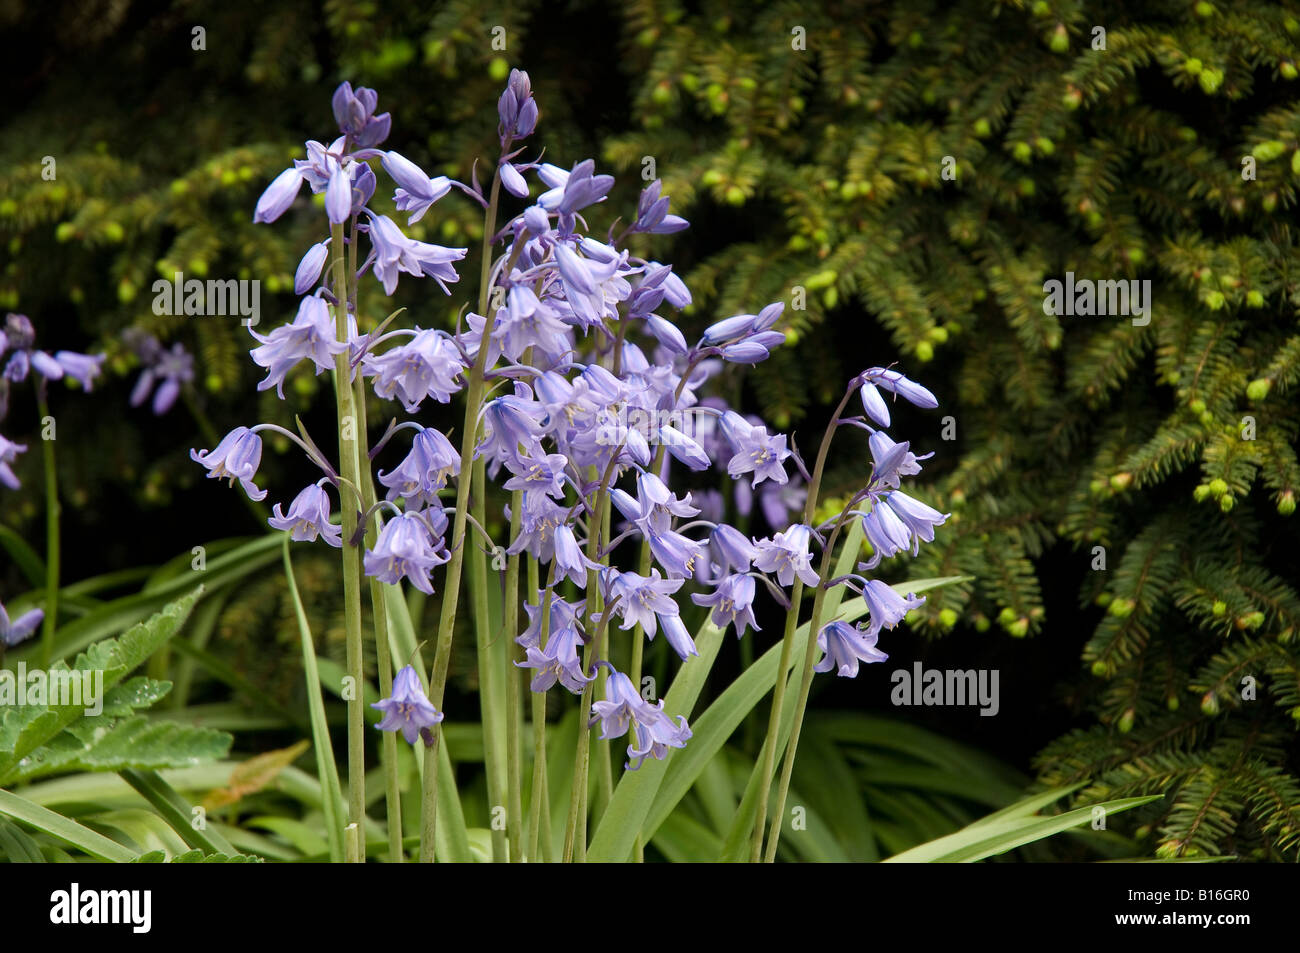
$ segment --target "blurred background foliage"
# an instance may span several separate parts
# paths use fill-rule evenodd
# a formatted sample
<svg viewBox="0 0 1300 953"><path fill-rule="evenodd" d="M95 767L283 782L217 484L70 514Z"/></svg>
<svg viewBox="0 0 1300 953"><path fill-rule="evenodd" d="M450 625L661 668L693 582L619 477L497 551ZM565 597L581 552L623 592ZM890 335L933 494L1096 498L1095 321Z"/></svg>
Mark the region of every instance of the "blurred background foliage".
<svg viewBox="0 0 1300 953"><path fill-rule="evenodd" d="M565 165L589 154L620 179L610 207L631 208L648 169L694 228L671 239L638 237L637 253L673 262L694 293L686 331L781 298L790 343L735 386L734 399L812 447L845 378L892 358L941 398L935 415L896 411L915 449L934 450L922 496L953 516L908 575L971 575L973 582L937 591L889 649L896 663L1002 670L1002 714L908 709L906 717L991 751L1088 800L1164 791L1168 797L1137 812L1142 849L1170 857L1230 853L1253 859L1295 859L1300 839L1300 606L1296 533L1300 264L1293 219L1300 180L1299 11L1293 2L770 2L437 2L2 2L9 97L0 146L0 307L31 315L44 346L107 351L110 369L92 401L55 393L68 578L173 556L201 540L257 530L235 494L214 492L186 453L237 421L290 421L284 403L260 393L239 318L154 315L151 283L163 276L260 278L263 331L292 315L292 272L319 225L304 201L274 229L251 225L257 194L309 139L329 132L329 93L341 79L376 88L395 121L388 144L431 171L464 178L495 137L495 99L511 65L531 72L548 159ZM295 687L294 627L281 580L273 575L230 595L211 640L255 693L286 704ZM165 418L127 407L135 360L120 337L131 326L186 345L198 358L195 385ZM1152 321L1046 315L1042 283L1070 272L1091 279L1150 279ZM300 556L301 583L325 654L340 649L330 561ZM0 496L4 522L37 543L41 510L39 453L19 462L23 491ZM473 247L481 229L471 204L450 199L412 230L414 237ZM885 667L849 685L818 683L821 705L889 709ZM422 325L453 320L456 304L405 282L395 301ZM857 446L831 461L830 493L859 484L863 463ZM4 428L10 439L38 441L34 407L17 395ZM294 456L270 443L264 464L270 485L293 485ZM321 383L302 368L289 384L309 404ZM20 585L12 566L0 575L7 592Z"/></svg>

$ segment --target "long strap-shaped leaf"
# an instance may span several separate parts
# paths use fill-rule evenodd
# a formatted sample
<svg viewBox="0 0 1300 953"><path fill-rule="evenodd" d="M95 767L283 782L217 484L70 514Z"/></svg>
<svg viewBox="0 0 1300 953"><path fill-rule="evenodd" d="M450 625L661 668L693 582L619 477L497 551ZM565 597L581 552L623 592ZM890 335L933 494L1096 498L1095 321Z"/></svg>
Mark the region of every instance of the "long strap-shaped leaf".
<svg viewBox="0 0 1300 953"><path fill-rule="evenodd" d="M21 821L75 846L95 858L111 862L131 862L135 860L136 853L120 844L68 818L35 804L7 791L0 790L0 812L16 820Z"/></svg>

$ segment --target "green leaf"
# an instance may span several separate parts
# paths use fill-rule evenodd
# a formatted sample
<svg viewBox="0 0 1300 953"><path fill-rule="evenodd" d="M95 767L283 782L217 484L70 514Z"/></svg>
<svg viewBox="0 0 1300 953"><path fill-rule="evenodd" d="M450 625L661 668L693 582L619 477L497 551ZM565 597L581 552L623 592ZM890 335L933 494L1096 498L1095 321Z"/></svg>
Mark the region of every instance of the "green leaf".
<svg viewBox="0 0 1300 953"><path fill-rule="evenodd" d="M119 638L96 643L76 659L72 669L60 661L50 672L68 672L91 673L97 686L107 692L169 639L183 623L202 592L201 587L169 605L145 622L135 625ZM17 774L19 762L73 723L86 718L84 705L73 704L61 706L26 705L19 707L7 707L0 719L0 783L4 783Z"/></svg>
<svg viewBox="0 0 1300 953"><path fill-rule="evenodd" d="M1143 797L1122 798L1087 806L1049 817L1008 815L1005 811L998 819L985 819L953 833L889 858L886 862L973 862L1007 851L1089 822L1092 818L1094 807L1101 806L1108 816L1161 799L1163 794ZM1042 801L1040 795L1030 800Z"/></svg>
<svg viewBox="0 0 1300 953"><path fill-rule="evenodd" d="M61 815L35 804L7 791L0 790L0 813L51 835L71 845L100 860L112 862L128 862L135 859L136 853L120 844Z"/></svg>
<svg viewBox="0 0 1300 953"><path fill-rule="evenodd" d="M83 718L39 748L8 776L13 781L25 781L58 772L77 771L120 771L130 768L155 768L185 767L205 761L219 760L227 755L233 739L229 734L204 727L150 720L140 714L121 719Z"/></svg>
<svg viewBox="0 0 1300 953"><path fill-rule="evenodd" d="M0 547L4 548L34 588L44 587L46 570L43 561L33 548L21 537L8 527L0 526Z"/></svg>

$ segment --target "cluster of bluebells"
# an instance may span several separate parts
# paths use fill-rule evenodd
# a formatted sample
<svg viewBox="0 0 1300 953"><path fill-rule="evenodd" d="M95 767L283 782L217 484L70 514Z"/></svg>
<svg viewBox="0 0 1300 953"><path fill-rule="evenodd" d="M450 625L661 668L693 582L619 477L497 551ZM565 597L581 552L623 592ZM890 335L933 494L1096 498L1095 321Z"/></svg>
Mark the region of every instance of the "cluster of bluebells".
<svg viewBox="0 0 1300 953"><path fill-rule="evenodd" d="M524 154L539 115L527 75L515 70L499 102L499 183L519 204L496 236L488 314L467 313L455 332L419 326L360 333L351 302L336 301L321 279L340 229L358 244L356 282L370 272L389 295L403 276L431 278L446 292L466 251L409 239L400 224L368 207L379 187L372 162L394 181L393 203L412 225L454 188L486 207L487 188L428 175L406 156L379 148L392 127L372 91L342 86L333 99L340 135L328 145L308 141L305 156L273 181L256 205L255 221L270 222L288 212L303 183L322 194L333 234L308 250L296 272L301 304L293 321L256 338L250 355L267 373L259 388L281 390L287 375L303 364L318 373L335 369L342 356L378 399L409 414L453 401L477 366L484 367L490 395L479 408L474 456L502 490L519 494L509 554L530 554L542 566L543 592L524 606L529 625L516 638L534 691L585 692L604 666L606 695L590 707L602 739L628 737L629 768L686 744L690 726L646 699L608 657L585 666L586 649L609 623L653 641L660 633L685 664L698 652L680 613L687 594L719 628L758 629L753 607L759 584L788 605L785 589L823 584L813 567L826 530L789 519L805 509L807 473L787 438L706 392L731 366L763 362L784 340L781 302L713 324L692 344L670 316L691 303L691 293L670 265L636 256L622 242L631 233L667 234L686 228L655 181L642 192L635 216L619 235L594 236L586 221L614 185L589 158L566 169ZM449 560L448 513L438 494L470 469L444 433L412 420L391 425L371 454L387 499L362 519L388 517L363 560L365 574L388 583L406 582L431 594L434 569ZM929 539L944 517L898 490L900 477L919 473L918 458L863 419L855 422L869 430L876 466L858 499L877 561ZM880 660L874 638L920 601L857 575L836 582L863 592L871 611L866 631L835 622L820 633L827 668L854 675L858 660ZM298 441L324 474L269 521L296 539L346 545L330 515L329 486L348 507L356 502L309 439ZM191 453L214 477L237 481L254 500L267 495L256 484L262 425L236 428L213 450ZM410 666L399 674L380 726L416 741L440 719ZM724 521L726 507L720 491L677 492L681 473L723 470L734 482L735 509L747 515L756 497L774 533L756 540ZM855 381L874 424L889 424L883 390L924 406L936 406L930 393L891 370L872 368ZM613 565L632 561L640 543L653 561L646 574ZM585 594L581 600L562 600L555 588L564 579ZM602 500L610 502L610 538L600 537ZM346 312L347 339L339 338L331 309Z"/></svg>
<svg viewBox="0 0 1300 953"><path fill-rule="evenodd" d="M95 378L100 374L106 354L89 355L63 350L49 353L36 347L36 333L31 321L25 314L8 313L0 333L0 365L4 366L0 378L0 423L7 415L11 386L33 377L37 388L43 391L48 381L66 378L77 381L85 391L90 391ZM12 467L18 456L26 451L27 447L12 441L0 434L0 484L15 490L21 485Z"/></svg>

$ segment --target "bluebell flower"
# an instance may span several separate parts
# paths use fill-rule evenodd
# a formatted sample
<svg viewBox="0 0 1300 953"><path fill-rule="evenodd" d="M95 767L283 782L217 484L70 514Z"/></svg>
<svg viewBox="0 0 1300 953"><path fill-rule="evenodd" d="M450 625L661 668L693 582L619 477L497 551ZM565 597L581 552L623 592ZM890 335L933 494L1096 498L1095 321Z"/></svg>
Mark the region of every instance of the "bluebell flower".
<svg viewBox="0 0 1300 953"><path fill-rule="evenodd" d="M753 578L743 572L724 576L711 594L693 593L690 598L698 605L711 607L711 621L716 627L725 629L728 624L734 624L737 637L742 636L749 626L761 631L754 618L752 607L756 586Z"/></svg>
<svg viewBox="0 0 1300 953"><path fill-rule="evenodd" d="M326 302L321 297L312 296L301 299L297 314L292 322L274 329L269 336L263 336L250 328L250 334L261 344L250 351L253 362L268 370L267 377L258 384L259 391L275 388L278 397L284 399L283 384L288 373L303 359L309 359L316 365L316 375L334 369L335 356L348 350L348 344L337 340L335 321Z"/></svg>
<svg viewBox="0 0 1300 953"><path fill-rule="evenodd" d="M539 299L527 285L512 285L507 296L507 306L498 313L498 325L502 352L513 361L519 361L529 347L536 347L549 356L557 357L571 350L570 329L551 306Z"/></svg>
<svg viewBox="0 0 1300 953"><path fill-rule="evenodd" d="M657 569L651 569L649 577L632 572L621 572L611 569L610 598L619 597L613 611L623 619L621 629L629 630L639 623L649 637L653 638L657 630L657 616L669 616L679 614L678 606L670 596L683 586L684 579L662 579Z"/></svg>
<svg viewBox="0 0 1300 953"><path fill-rule="evenodd" d="M661 180L657 179L642 191L638 201L637 216L630 231L654 234L671 234L689 227L689 223L679 216L668 214L669 204L668 197L660 195L662 184Z"/></svg>
<svg viewBox="0 0 1300 953"><path fill-rule="evenodd" d="M26 452L28 446L15 443L0 434L0 482L11 489L16 490L20 488L21 484L11 466L16 460L18 454Z"/></svg>
<svg viewBox="0 0 1300 953"><path fill-rule="evenodd" d="M295 294L304 295L314 287L320 279L328 256L329 240L315 244L305 253L298 266L295 273Z"/></svg>
<svg viewBox="0 0 1300 953"><path fill-rule="evenodd" d="M531 646L526 649L526 661L514 663L519 667L537 669L529 688L534 692L546 692L558 681L573 694L581 694L585 685L594 680L595 675L584 675L578 648L583 644L579 630L574 627L565 627L550 633L545 651Z"/></svg>
<svg viewBox="0 0 1300 953"><path fill-rule="evenodd" d="M386 216L370 214L369 233L375 256L373 267L375 275L390 296L395 292L399 279L399 273L406 273L416 277L425 276L433 278L446 294L451 294L446 284L458 282L459 278L452 263L465 257L467 249L444 247L407 238L393 221Z"/></svg>
<svg viewBox="0 0 1300 953"><path fill-rule="evenodd" d="M337 87L332 98L332 107L334 116L341 132L349 136L358 147L367 148L377 146L388 137L391 126L391 116L388 112L377 116L373 114L377 106L378 95L373 89L359 87L354 91L350 83L345 81Z"/></svg>
<svg viewBox="0 0 1300 953"><path fill-rule="evenodd" d="M392 731L401 731L404 738L409 744L414 744L423 733L427 745L433 741L429 730L444 719L444 714L438 711L425 694L418 675L412 666L406 665L394 678L391 696L370 706L383 712L385 716L376 726L379 730Z"/></svg>
<svg viewBox="0 0 1300 953"><path fill-rule="evenodd" d="M588 570L597 568L597 564L583 553L570 526L562 523L554 527L553 536L553 556L557 579L569 577L579 588L585 588Z"/></svg>
<svg viewBox="0 0 1300 953"><path fill-rule="evenodd" d="M675 531L665 529L661 531L652 531L647 534L650 549L656 561L663 567L670 578L689 578L695 576L697 564L701 562L704 552L704 546Z"/></svg>
<svg viewBox="0 0 1300 953"><path fill-rule="evenodd" d="M880 426L887 427L891 424L888 406L878 389L882 389L901 396L915 405L923 408L932 409L938 406L937 400L931 392L895 371L877 367L869 369L859 376L861 381L860 394L864 409L868 416Z"/></svg>
<svg viewBox="0 0 1300 953"><path fill-rule="evenodd" d="M787 446L787 438L785 434L769 435L765 426L753 426L733 411L728 411L721 420L721 427L734 452L727 465L728 474L735 480L746 473L753 473L751 487L755 487L765 480L771 480L778 484L784 484L789 479L782 464L792 455Z"/></svg>
<svg viewBox="0 0 1300 953"><path fill-rule="evenodd" d="M169 351L158 350L156 357L144 368L133 389L130 399L130 406L140 406L153 392L152 410L154 414L160 416L168 412L178 398L182 385L193 380L193 356L186 351L182 344L176 342Z"/></svg>
<svg viewBox="0 0 1300 953"><path fill-rule="evenodd" d="M592 703L591 725L601 724L601 740L609 740L633 732L633 741L628 747L628 770L637 770L646 756L661 760L667 755L669 747L682 748L692 734L684 716L678 716L676 723L664 712L662 699L657 705L650 704L639 695L628 676L616 670L607 663L602 662L609 670L606 686L606 699Z"/></svg>
<svg viewBox="0 0 1300 953"><path fill-rule="evenodd" d="M892 557L906 550L911 543L911 533L892 508L882 502L877 502L862 519L862 525L865 537L873 550L872 557L866 562L859 565L865 570L874 569L883 559Z"/></svg>
<svg viewBox="0 0 1300 953"><path fill-rule="evenodd" d="M0 602L0 643L7 647L12 647L27 639L37 630L44 618L44 610L37 608L29 610L11 621L4 605Z"/></svg>
<svg viewBox="0 0 1300 953"><path fill-rule="evenodd" d="M549 631L553 633L566 628L575 628L581 637L582 631L581 616L585 608L585 600L567 601L552 593L549 626ZM515 640L523 648L541 649L540 640L542 617L540 605L524 602L524 608L530 623Z"/></svg>
<svg viewBox="0 0 1300 953"><path fill-rule="evenodd" d="M878 629L864 631L844 621L834 621L823 626L818 636L818 644L825 656L814 667L814 672L826 672L836 667L838 676L853 678L858 674L860 662L884 662L889 656L876 648Z"/></svg>
<svg viewBox="0 0 1300 953"><path fill-rule="evenodd" d="M450 554L436 546L429 529L419 515L408 512L394 518L384 525L372 551L366 551L364 558L364 574L393 585L406 577L417 589L432 595L433 589L430 574L433 568L448 561Z"/></svg>
<svg viewBox="0 0 1300 953"><path fill-rule="evenodd" d="M460 456L447 438L434 428L425 427L416 434L410 451L399 466L389 473L378 472L378 481L388 488L387 499L403 498L411 505L432 505L438 502L438 491L445 487L449 476L457 476L460 472Z"/></svg>
<svg viewBox="0 0 1300 953"><path fill-rule="evenodd" d="M381 163L386 172L397 182L399 187L395 192L394 201L398 210L411 213L408 225L418 222L432 205L449 192L451 185L446 176L430 177L414 163L396 152L390 151L384 154Z"/></svg>
<svg viewBox="0 0 1300 953"><path fill-rule="evenodd" d="M730 525L719 523L714 529L710 538L710 543L719 565L724 572L733 569L741 573L748 572L752 562L757 554L757 548L751 539Z"/></svg>
<svg viewBox="0 0 1300 953"><path fill-rule="evenodd" d="M504 483L504 488L510 490L542 492L557 498L563 498L566 475L567 458L561 454L545 454L538 457L522 456L504 462L514 475Z"/></svg>
<svg viewBox="0 0 1300 953"><path fill-rule="evenodd" d="M475 448L475 458L486 456L489 460L502 461L511 460L522 470L526 456L541 455L541 421L544 416L544 410L531 401L515 395L506 395L487 402L482 412L483 437Z"/></svg>
<svg viewBox="0 0 1300 953"><path fill-rule="evenodd" d="M445 333L432 329L417 329L408 343L393 347L381 355L367 354L362 361L363 374L374 378L373 384L375 392L380 398L400 400L408 412L414 413L424 398L431 397L441 403L449 402L453 393L460 390L464 383L460 378L467 364L459 351Z"/></svg>
<svg viewBox="0 0 1300 953"><path fill-rule="evenodd" d="M812 569L809 548L811 537L810 527L796 523L783 532L778 532L770 539L758 540L754 565L763 572L775 572L781 586L790 586L797 575L807 586L816 586L819 582L819 575Z"/></svg>
<svg viewBox="0 0 1300 953"><path fill-rule="evenodd" d="M670 646L684 662L691 656L698 656L698 651L692 638L686 628L679 615L661 615L660 620L664 635Z"/></svg>
<svg viewBox="0 0 1300 953"><path fill-rule="evenodd" d="M538 109L532 94L529 76L526 72L518 69L512 69L506 87L498 101L499 127L499 134L503 142L508 140L525 138L533 132L538 116Z"/></svg>
<svg viewBox="0 0 1300 953"><path fill-rule="evenodd" d="M873 481L877 486L899 488L900 478L920 473L922 469L917 461L927 458L933 454L918 457L910 451L908 442L897 443L882 431L875 431L869 438L869 444L873 459Z"/></svg>
<svg viewBox="0 0 1300 953"><path fill-rule="evenodd" d="M88 355L61 350L55 353L54 358L62 372L58 376L66 375L78 381L87 392L91 391L94 379L101 373L102 365L106 358L106 354Z"/></svg>
<svg viewBox="0 0 1300 953"><path fill-rule="evenodd" d="M507 549L508 554L515 555L526 551L542 562L552 560L555 550L555 531L567 518L567 509L546 495L539 493L525 493L522 500L520 533Z"/></svg>
<svg viewBox="0 0 1300 953"><path fill-rule="evenodd" d="M943 524L950 514L944 514L896 489L884 497L883 504L891 510L905 527L911 541L912 554L917 555L921 541L930 542L934 540L934 527Z"/></svg>
<svg viewBox="0 0 1300 953"><path fill-rule="evenodd" d="M259 489L253 481L260 462L262 450L262 439L248 428L240 426L226 435L212 451L197 451L191 448L190 457L207 469L209 478L227 479L231 485L237 480L251 500L258 501L264 499L267 491Z"/></svg>
<svg viewBox="0 0 1300 953"><path fill-rule="evenodd" d="M295 167L283 171L271 182L258 199L253 219L254 223L272 223L284 214L296 198L304 181L303 174Z"/></svg>
<svg viewBox="0 0 1300 953"><path fill-rule="evenodd" d="M341 528L330 523L330 502L326 490L317 483L303 488L290 504L287 516L281 512L281 503L276 503L273 508L274 515L268 518L269 525L278 530L289 531L291 540L300 541L313 541L319 537L334 548L342 548Z"/></svg>
<svg viewBox="0 0 1300 953"><path fill-rule="evenodd" d="M918 597L913 594L902 596L891 587L881 581L873 579L867 581L863 588L863 598L870 614L870 620L866 632L877 633L883 628L891 629L904 619L907 612L924 604L924 597Z"/></svg>

